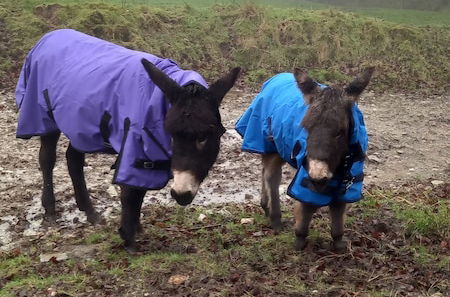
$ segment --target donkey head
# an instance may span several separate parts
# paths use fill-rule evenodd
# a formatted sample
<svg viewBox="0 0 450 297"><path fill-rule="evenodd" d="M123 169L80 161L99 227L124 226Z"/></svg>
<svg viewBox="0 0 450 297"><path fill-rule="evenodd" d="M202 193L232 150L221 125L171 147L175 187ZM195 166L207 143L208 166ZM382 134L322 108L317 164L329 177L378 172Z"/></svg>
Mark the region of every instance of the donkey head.
<svg viewBox="0 0 450 297"><path fill-rule="evenodd" d="M349 150L349 140L351 131L349 131L352 114L352 106L358 99L360 95L367 86L373 74L374 69L372 66L356 77L354 81L344 88L334 87L328 87L322 88L304 72L298 69L295 70L294 75L298 85L303 94L305 101L309 106L308 110L302 122L303 127L308 130L307 147L307 156L306 160L308 173L316 190L320 191L324 189L327 183L333 176Z"/></svg>
<svg viewBox="0 0 450 297"><path fill-rule="evenodd" d="M172 106L166 115L165 128L172 136L172 168L174 179L171 190L171 195L181 205L187 205L191 203L197 192L200 184L207 175L218 155L220 146L220 139L225 130L221 123L219 108L223 98L234 84L241 69L236 67L223 77L212 84L209 89L197 84L189 84L185 86L181 86L144 58L142 62L151 79L162 91Z"/></svg>

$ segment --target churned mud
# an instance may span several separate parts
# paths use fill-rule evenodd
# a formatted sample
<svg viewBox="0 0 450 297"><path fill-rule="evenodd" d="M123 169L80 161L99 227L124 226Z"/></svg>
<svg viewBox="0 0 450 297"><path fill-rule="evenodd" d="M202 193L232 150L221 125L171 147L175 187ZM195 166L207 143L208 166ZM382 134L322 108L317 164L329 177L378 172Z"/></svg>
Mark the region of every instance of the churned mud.
<svg viewBox="0 0 450 297"><path fill-rule="evenodd" d="M361 98L360 105L364 113L370 140L367 167L366 185L374 185L382 187L395 187L407 181L418 179L438 184L449 179L450 167L450 105L448 96L424 96L411 94L375 94L369 92ZM10 249L16 240L38 235L45 231L42 227L42 210L40 204L41 177L38 162L39 138L26 141L14 138L17 114L13 94L4 92L0 97L0 245L2 249ZM258 203L260 182L260 156L240 152L241 138L234 130L234 124L256 94L236 89L226 97L222 105L221 112L227 131L223 137L220 156L194 201L194 205L203 205L219 203ZM90 193L96 207L108 221L118 216L120 209L120 202L118 198L118 187L111 184L113 173L110 167L114 162L115 156L94 154L87 155L85 171ZM60 228L74 229L86 224L85 216L76 207L73 197L73 192L64 157L67 140L62 138L58 151L58 160L54 172L55 193L57 200L57 208L61 215L58 221ZM166 187L164 190L148 192L144 204L174 204ZM283 202L289 199L286 194L286 189L295 171L285 166L281 190Z"/></svg>

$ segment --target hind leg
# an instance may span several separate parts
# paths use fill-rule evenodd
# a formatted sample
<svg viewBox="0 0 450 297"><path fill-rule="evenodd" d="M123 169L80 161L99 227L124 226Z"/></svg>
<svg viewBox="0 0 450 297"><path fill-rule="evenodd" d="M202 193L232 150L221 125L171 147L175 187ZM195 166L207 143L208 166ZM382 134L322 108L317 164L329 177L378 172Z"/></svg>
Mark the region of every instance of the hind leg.
<svg viewBox="0 0 450 297"><path fill-rule="evenodd" d="M294 208L295 224L294 228L296 237L295 246L295 250L301 250L305 248L307 244L307 235L308 237L310 223L314 213L316 212L319 207L309 204L304 203L297 201Z"/></svg>
<svg viewBox="0 0 450 297"><path fill-rule="evenodd" d="M279 194L279 187L281 180L282 168L284 161L280 158L278 154L272 154L268 155L262 155L263 169L263 177L261 199L261 205L265 211L268 215L271 223L271 227L278 233L281 229L281 212Z"/></svg>
<svg viewBox="0 0 450 297"><path fill-rule="evenodd" d="M85 154L74 149L70 143L66 152L66 156L69 173L73 184L75 195L76 202L78 207L80 211L85 211L87 219L90 223L94 224L99 222L101 217L95 210L91 202L87 189L85 181L84 172L84 168Z"/></svg>
<svg viewBox="0 0 450 297"><path fill-rule="evenodd" d="M122 206L121 221L121 225L119 231L121 237L124 241L124 245L127 251L131 253L135 252L137 247L135 239L136 233L140 231L141 227L140 222L140 215L142 203L146 192L146 190L135 189L127 186L121 186L121 192L120 197Z"/></svg>
<svg viewBox="0 0 450 297"><path fill-rule="evenodd" d="M347 242L343 240L344 226L344 221L346 206L346 202L337 201L333 201L329 206L330 215L331 219L331 233L333 240L332 248L337 251L344 251L347 247Z"/></svg>
<svg viewBox="0 0 450 297"><path fill-rule="evenodd" d="M48 135L43 136L42 135L40 139L41 143L39 154L39 163L43 178L43 187L41 200L43 206L45 210L45 218L49 221L53 223L56 219L55 200L53 184L53 171L56 161L56 147L60 136L60 132L56 132Z"/></svg>
<svg viewBox="0 0 450 297"><path fill-rule="evenodd" d="M260 204L262 208L264 211L266 217L269 217L270 215L269 202L269 196L266 187L266 185L264 177L265 169L263 165L262 174L262 178L261 199Z"/></svg>

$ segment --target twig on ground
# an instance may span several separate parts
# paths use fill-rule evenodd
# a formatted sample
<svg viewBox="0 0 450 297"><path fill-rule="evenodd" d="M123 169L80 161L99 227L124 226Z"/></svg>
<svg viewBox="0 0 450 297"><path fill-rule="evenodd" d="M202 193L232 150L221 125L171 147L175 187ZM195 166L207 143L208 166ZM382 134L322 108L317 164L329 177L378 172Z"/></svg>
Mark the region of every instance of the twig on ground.
<svg viewBox="0 0 450 297"><path fill-rule="evenodd" d="M187 230L192 231L193 231L201 229L208 229L218 227L223 225L221 224L214 224L210 225L202 226L190 228Z"/></svg>

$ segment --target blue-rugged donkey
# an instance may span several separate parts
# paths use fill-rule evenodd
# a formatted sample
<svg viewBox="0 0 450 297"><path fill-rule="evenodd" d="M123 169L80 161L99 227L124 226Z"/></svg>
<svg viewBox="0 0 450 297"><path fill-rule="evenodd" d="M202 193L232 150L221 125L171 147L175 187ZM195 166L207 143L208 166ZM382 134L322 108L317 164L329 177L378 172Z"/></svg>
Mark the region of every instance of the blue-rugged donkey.
<svg viewBox="0 0 450 297"><path fill-rule="evenodd" d="M281 215L279 193L282 165L287 163L296 168L297 172L287 191L288 195L297 200L294 211L295 219L296 249L303 249L306 245L310 222L315 211L322 206L329 206L331 218L331 233L333 240L333 248L341 250L346 248L346 243L343 239L344 227L344 216L347 203L355 202L362 199L363 173L365 154L368 144L368 138L362 114L357 105L357 100L371 79L374 69L369 67L345 88L320 85L308 76L306 72L297 69L293 73L281 73L268 80L250 106L236 124L236 129L243 138L242 150L261 154L263 163L262 178L261 205L270 220L273 229L279 231L281 227Z"/></svg>

